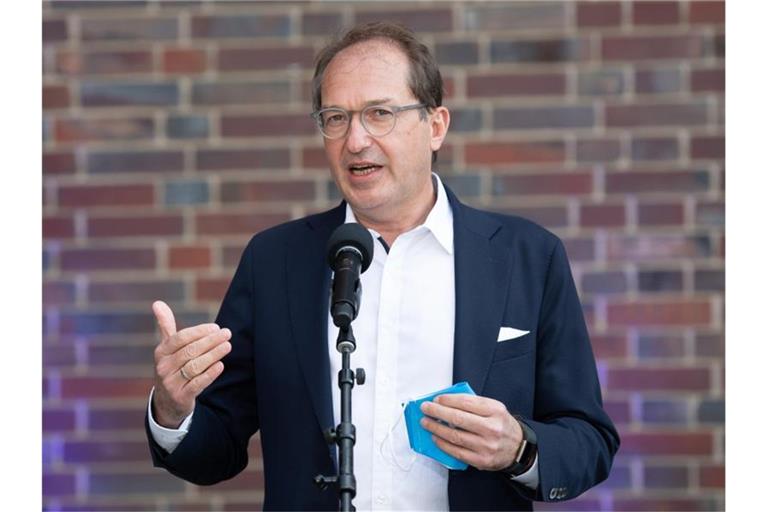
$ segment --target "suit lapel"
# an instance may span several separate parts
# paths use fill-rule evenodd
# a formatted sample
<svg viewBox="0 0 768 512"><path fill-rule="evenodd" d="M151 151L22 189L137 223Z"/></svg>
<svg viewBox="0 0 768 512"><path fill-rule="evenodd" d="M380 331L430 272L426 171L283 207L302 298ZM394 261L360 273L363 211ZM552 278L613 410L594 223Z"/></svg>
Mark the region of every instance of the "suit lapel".
<svg viewBox="0 0 768 512"><path fill-rule="evenodd" d="M326 213L308 218L304 237L292 244L287 253L287 276L290 323L297 354L308 392L320 426L323 430L333 426L333 417L327 333L327 320L329 308L330 270L327 263L325 251L327 241L334 228L344 222L344 204Z"/></svg>
<svg viewBox="0 0 768 512"><path fill-rule="evenodd" d="M486 214L467 207L460 203L450 190L446 189L454 216L455 278L455 295L456 299L453 377L454 382L467 381L477 394L482 394L485 381L493 356L509 287L509 274L511 267L507 251L493 243L493 238L502 225Z"/></svg>

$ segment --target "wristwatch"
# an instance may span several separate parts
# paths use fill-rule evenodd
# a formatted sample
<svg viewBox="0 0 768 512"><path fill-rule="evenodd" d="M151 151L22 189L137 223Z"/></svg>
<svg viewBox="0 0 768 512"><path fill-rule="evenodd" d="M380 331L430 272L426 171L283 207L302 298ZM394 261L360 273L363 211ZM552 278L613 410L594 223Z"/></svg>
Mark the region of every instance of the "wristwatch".
<svg viewBox="0 0 768 512"><path fill-rule="evenodd" d="M509 466L501 471L510 477L516 477L521 475L531 468L536 458L537 452L537 438L535 432L518 416L514 416L520 425L523 433L523 438L513 463Z"/></svg>

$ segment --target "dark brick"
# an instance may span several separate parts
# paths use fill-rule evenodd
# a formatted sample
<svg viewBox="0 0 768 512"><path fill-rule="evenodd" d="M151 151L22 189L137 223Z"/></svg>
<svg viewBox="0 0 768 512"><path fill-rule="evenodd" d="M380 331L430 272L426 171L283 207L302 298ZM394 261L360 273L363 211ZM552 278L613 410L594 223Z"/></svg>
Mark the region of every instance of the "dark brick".
<svg viewBox="0 0 768 512"><path fill-rule="evenodd" d="M685 300L657 302L648 300L625 303L608 304L607 315L609 326L673 326L708 325L711 321L711 309L709 301L692 300ZM681 385L687 385L684 379L681 379Z"/></svg>
<svg viewBox="0 0 768 512"><path fill-rule="evenodd" d="M708 108L706 104L702 102L684 104L660 104L656 103L643 105L607 105L605 112L605 122L607 126L612 127L668 126L693 126L707 124Z"/></svg>
<svg viewBox="0 0 768 512"><path fill-rule="evenodd" d="M82 185L61 185L58 191L59 206L80 208L92 206L148 206L154 204L154 187L150 184L131 184L109 185L86 184Z"/></svg>
<svg viewBox="0 0 768 512"><path fill-rule="evenodd" d="M184 115L173 115L166 120L166 133L169 138L176 139L204 138L209 135L209 125L208 118L204 116Z"/></svg>
<svg viewBox="0 0 768 512"><path fill-rule="evenodd" d="M75 302L75 286L73 282L65 281L49 281L47 280L43 282L42 295L44 307L55 304L70 304Z"/></svg>
<svg viewBox="0 0 768 512"><path fill-rule="evenodd" d="M708 191L710 183L709 173L705 171L684 171L644 171L610 172L606 174L605 186L608 193L679 192L691 193L695 191Z"/></svg>
<svg viewBox="0 0 768 512"><path fill-rule="evenodd" d="M652 424L685 424L689 422L689 417L686 400L646 400L642 402L641 411L641 419L643 423Z"/></svg>
<svg viewBox="0 0 768 512"><path fill-rule="evenodd" d="M218 70L223 71L241 71L275 69L308 69L312 66L314 55L314 48L306 46L297 47L256 48L242 49L220 49L218 55Z"/></svg>
<svg viewBox="0 0 768 512"><path fill-rule="evenodd" d="M409 27L417 33L426 32L443 32L453 30L453 18L451 8L436 8L430 9L421 8L410 10L361 10L354 12L354 24L381 21L392 21L399 22Z"/></svg>
<svg viewBox="0 0 768 512"><path fill-rule="evenodd" d="M600 69L596 70L580 70L578 77L578 94L586 96L593 96L616 95L622 94L625 89L625 83L623 70L618 69Z"/></svg>
<svg viewBox="0 0 768 512"><path fill-rule="evenodd" d="M167 494L171 493L182 494L185 488L185 482L165 472L152 471L148 469L146 473L132 474L123 472L117 473L90 473L89 478L90 495L99 496L141 495L149 493L158 493Z"/></svg>
<svg viewBox="0 0 768 512"><path fill-rule="evenodd" d="M497 40L491 41L490 50L491 61L495 63L514 62L541 62L545 63L556 62L581 61L589 58L589 46L587 40L571 39L537 40L517 40L501 41Z"/></svg>
<svg viewBox="0 0 768 512"><path fill-rule="evenodd" d="M66 41L68 37L68 30L66 20L62 19L52 19L48 20L43 20L42 25L42 40L44 44L48 44L57 42Z"/></svg>
<svg viewBox="0 0 768 512"><path fill-rule="evenodd" d="M565 158L565 147L563 141L532 141L528 142L488 142L468 143L465 147L465 160L468 165L508 165L519 163L554 163L563 162Z"/></svg>
<svg viewBox="0 0 768 512"><path fill-rule="evenodd" d="M724 504L719 504L718 500L710 498L664 497L648 497L632 498L616 497L612 503L615 510L630 511L699 511L724 510Z"/></svg>
<svg viewBox="0 0 768 512"><path fill-rule="evenodd" d="M144 281L130 280L132 281L89 281L87 292L89 302L96 303L125 303L138 302L148 304L153 300L160 299L167 301L179 301L184 299L184 282L172 280Z"/></svg>
<svg viewBox="0 0 768 512"><path fill-rule="evenodd" d="M690 3L689 10L689 23L702 23L723 24L725 21L725 1L715 1L707 0L705 1L694 1Z"/></svg>
<svg viewBox="0 0 768 512"><path fill-rule="evenodd" d="M678 68L657 68L653 69L647 69L635 70L634 79L636 92L643 94L668 93L677 92L681 90L682 84L681 74Z"/></svg>
<svg viewBox="0 0 768 512"><path fill-rule="evenodd" d="M620 25L622 16L622 7L620 2L614 2L603 1L599 2L578 2L576 9L576 19L578 27L599 27L616 26Z"/></svg>
<svg viewBox="0 0 768 512"><path fill-rule="evenodd" d="M150 139L154 137L154 120L150 118L141 118L119 119L115 118L89 119L77 118L79 119L61 119L57 120L54 127L56 140L60 142L86 142L120 140L135 140Z"/></svg>
<svg viewBox="0 0 768 512"><path fill-rule="evenodd" d="M651 489L684 489L690 486L688 468L684 466L647 466L643 468L643 479L644 487Z"/></svg>
<svg viewBox="0 0 768 512"><path fill-rule="evenodd" d="M682 225L684 222L684 206L681 201L676 203L652 203L640 204L638 207L638 223L640 226L657 225Z"/></svg>
<svg viewBox="0 0 768 512"><path fill-rule="evenodd" d="M696 212L695 214L696 224L705 226L722 227L725 225L725 207L723 202L708 202L699 202L696 206Z"/></svg>
<svg viewBox="0 0 768 512"><path fill-rule="evenodd" d="M724 68L718 68L716 69L700 69L691 71L690 82L692 92L725 92L725 72Z"/></svg>
<svg viewBox="0 0 768 512"><path fill-rule="evenodd" d="M699 469L699 486L703 488L710 488L725 489L725 465L705 465ZM712 510L719 508L725 510L725 506L721 506L717 507L713 507Z"/></svg>
<svg viewBox="0 0 768 512"><path fill-rule="evenodd" d="M702 400L697 409L697 420L702 423L725 424L725 401L721 399L719 400Z"/></svg>
<svg viewBox="0 0 768 512"><path fill-rule="evenodd" d="M710 388L709 368L690 368L686 367L674 368L661 368L644 366L632 368L609 368L607 375L607 389L611 391L706 391ZM650 441L645 448L654 452L656 448ZM623 452L624 456L631 453L642 453L631 449ZM673 449L668 454L680 453ZM656 434L645 433L639 435L647 435L652 436ZM622 446L624 446L624 436L622 436Z"/></svg>
<svg viewBox="0 0 768 512"><path fill-rule="evenodd" d="M537 223L545 227L550 228L565 227L568 223L568 217L566 208L554 206L552 207L531 207L513 206L502 208L494 208L494 211L499 211L500 213L516 215L527 219Z"/></svg>
<svg viewBox="0 0 768 512"><path fill-rule="evenodd" d="M224 181L221 185L221 201L225 204L240 202L289 201L308 201L314 199L315 193L315 186L313 181L305 180L298 181L294 180L290 181L282 180L272 181L252 181L248 182L238 181Z"/></svg>
<svg viewBox="0 0 768 512"><path fill-rule="evenodd" d="M316 132L315 124L308 115L296 114L287 114L283 115L223 115L220 122L222 137L264 137L310 135Z"/></svg>
<svg viewBox="0 0 768 512"><path fill-rule="evenodd" d="M209 201L209 190L208 183L204 181L192 181L187 180L181 181L168 182L165 186L164 201L165 205L187 205L204 204Z"/></svg>
<svg viewBox="0 0 768 512"><path fill-rule="evenodd" d="M606 242L606 258L610 261L648 261L672 259L681 259L711 257L713 250L712 244L708 236L687 236L674 233L669 234L641 234L630 236L617 234L608 236Z"/></svg>
<svg viewBox="0 0 768 512"><path fill-rule="evenodd" d="M595 243L593 238L563 238L562 240L570 261L590 261L594 259L595 255Z"/></svg>
<svg viewBox="0 0 768 512"><path fill-rule="evenodd" d="M75 351L75 347L70 344L65 345L44 345L43 348L43 359L42 357L43 368L66 367L72 367L76 365L78 361L77 355Z"/></svg>
<svg viewBox="0 0 768 512"><path fill-rule="evenodd" d="M146 443L140 442L132 442L113 440L108 441L69 441L64 443L63 454L63 462L72 464L83 463L122 462L137 462L145 459L144 449Z"/></svg>
<svg viewBox="0 0 768 512"><path fill-rule="evenodd" d="M656 137L654 138L633 138L631 144L631 156L633 160L643 161L668 160L676 160L679 156L679 147L677 138Z"/></svg>
<svg viewBox="0 0 768 512"><path fill-rule="evenodd" d="M598 139L578 139L576 142L576 157L579 162L612 162L618 160L621 155L621 144L618 138L602 138Z"/></svg>
<svg viewBox="0 0 768 512"><path fill-rule="evenodd" d="M60 333L68 335L82 335L105 334L129 334L150 333L154 332L155 325L154 318L149 310L145 313L113 312L80 312L76 313L68 312L62 312L60 318Z"/></svg>
<svg viewBox="0 0 768 512"><path fill-rule="evenodd" d="M479 60L479 50L477 42L459 41L450 41L452 42L437 43L435 47L435 56L440 66L449 65L460 65L477 64Z"/></svg>
<svg viewBox="0 0 768 512"><path fill-rule="evenodd" d="M590 339L596 358L600 360L608 358L626 358L628 351L626 335L608 334L591 334ZM622 410L620 422L628 421L629 415L629 408L627 402L622 402L619 404L611 404ZM608 412L614 421L618 421L609 409Z"/></svg>
<svg viewBox="0 0 768 512"><path fill-rule="evenodd" d="M440 177L441 181L454 192L461 197L473 197L481 195L481 180L480 176L476 174L464 175L448 175L440 173Z"/></svg>
<svg viewBox="0 0 768 512"><path fill-rule="evenodd" d="M137 424L142 424L145 410L117 408L112 407L108 408L100 408L95 405L88 409L87 421L89 429L95 431L103 431L128 430L135 429Z"/></svg>
<svg viewBox="0 0 768 512"><path fill-rule="evenodd" d="M96 174L131 172L168 172L181 171L183 167L183 152L174 150L146 150L138 152L94 152L87 155L87 168L89 173Z"/></svg>
<svg viewBox="0 0 768 512"><path fill-rule="evenodd" d="M47 497L75 495L76 491L76 485L75 476L72 474L63 474L48 472L44 472L42 478L42 490L43 496Z"/></svg>
<svg viewBox="0 0 768 512"><path fill-rule="evenodd" d="M214 234L218 236L226 234L236 234L251 235L278 224L290 220L289 214L271 213L198 213L195 219L196 233L202 235Z"/></svg>
<svg viewBox="0 0 768 512"><path fill-rule="evenodd" d="M43 85L42 100L43 109L46 110L65 108L70 105L70 94L68 85Z"/></svg>
<svg viewBox="0 0 768 512"><path fill-rule="evenodd" d="M87 232L89 238L112 238L137 237L163 237L180 236L183 232L183 219L181 215L142 215L140 216L120 216L88 217L87 222Z"/></svg>
<svg viewBox="0 0 768 512"><path fill-rule="evenodd" d="M199 150L196 155L197 169L202 170L219 170L238 169L253 170L263 168L271 169L278 168L287 168L290 164L290 151L286 148L277 148L273 149L207 149Z"/></svg>
<svg viewBox="0 0 768 512"><path fill-rule="evenodd" d="M42 222L42 230L43 238L47 240L52 239L56 239L73 238L75 235L74 220L71 215L59 215L55 216L51 215L44 215Z"/></svg>
<svg viewBox="0 0 768 512"><path fill-rule="evenodd" d="M519 174L500 176L494 176L492 186L494 195L532 195L541 194L564 195L578 195L591 194L593 190L593 184L591 172L572 172L570 173L555 173Z"/></svg>
<svg viewBox="0 0 768 512"><path fill-rule="evenodd" d="M240 14L232 16L193 16L191 22L191 32L193 38L215 38L219 39L236 38L282 37L290 35L290 19L288 15L246 15Z"/></svg>
<svg viewBox="0 0 768 512"><path fill-rule="evenodd" d="M144 366L153 364L153 354L154 344L145 346L127 345L120 345L96 346L92 345L88 347L88 361L90 365L99 366ZM117 455L118 457L125 455Z"/></svg>
<svg viewBox="0 0 768 512"><path fill-rule="evenodd" d="M85 83L80 88L81 103L84 107L129 106L175 106L180 98L177 83Z"/></svg>
<svg viewBox="0 0 768 512"><path fill-rule="evenodd" d="M617 271L612 272L594 272L582 274L581 288L585 293L596 294L623 293L627 290L627 286L626 277L623 272Z"/></svg>
<svg viewBox="0 0 768 512"><path fill-rule="evenodd" d="M92 52L84 52L64 51L59 54L57 60L57 71L69 75L85 75L143 73L150 73L153 68L152 52L145 50L124 50L126 51Z"/></svg>
<svg viewBox="0 0 768 512"><path fill-rule="evenodd" d="M690 148L690 157L694 159L725 159L725 137L721 135L717 136L696 136L691 139Z"/></svg>
<svg viewBox="0 0 768 512"><path fill-rule="evenodd" d="M151 249L131 249L121 248L119 249L80 249L62 250L60 257L61 269L65 271L88 271L134 269L151 269L155 267L155 251Z"/></svg>
<svg viewBox="0 0 768 512"><path fill-rule="evenodd" d="M478 131L482 129L483 123L483 113L481 109L477 108L460 108L451 110L451 118L450 127L451 131L461 132Z"/></svg>
<svg viewBox="0 0 768 512"><path fill-rule="evenodd" d="M717 270L697 270L694 275L695 291L700 292L719 292L721 293L725 291L725 274L724 270L719 269Z"/></svg>
<svg viewBox="0 0 768 512"><path fill-rule="evenodd" d="M679 2L665 1L651 1L646 0L642 1L636 1L632 2L632 20L635 25L659 25L678 24L680 20L680 6Z"/></svg>
<svg viewBox="0 0 768 512"><path fill-rule="evenodd" d="M121 16L119 19L104 18L86 19L81 20L81 37L83 41L163 41L176 39L178 35L177 20L172 18L125 18Z"/></svg>
<svg viewBox="0 0 768 512"><path fill-rule="evenodd" d="M332 12L302 12L302 35L317 35L326 36L329 34L334 34L339 32L343 26L343 20L340 13Z"/></svg>
<svg viewBox="0 0 768 512"><path fill-rule="evenodd" d="M701 37L685 35L657 36L633 35L622 35L618 36L607 36L602 39L602 58L607 61L624 60L677 59L693 59L704 56L706 52L705 42Z"/></svg>
<svg viewBox="0 0 768 512"><path fill-rule="evenodd" d="M580 225L584 227L620 227L625 225L626 221L625 205L621 204L614 205L612 204L596 204L594 205L582 205L579 211Z"/></svg>
<svg viewBox="0 0 768 512"><path fill-rule="evenodd" d="M113 9L117 7L124 9L132 9L147 6L149 0L120 0L119 3L112 0L51 0L50 4L53 9L68 11L74 9Z"/></svg>
<svg viewBox="0 0 768 512"><path fill-rule="evenodd" d="M228 105L235 104L276 103L290 101L290 83L286 81L272 81L270 82L236 82L232 83L212 82L201 82L193 84L192 91L192 103L199 105Z"/></svg>
<svg viewBox="0 0 768 512"><path fill-rule="evenodd" d="M540 107L498 108L494 110L493 129L521 129L525 130L538 129L565 128L593 127L595 120L593 106L565 106L561 107Z"/></svg>
<svg viewBox="0 0 768 512"><path fill-rule="evenodd" d="M725 354L725 346L724 337L720 334L715 334L697 333L695 343L695 353L697 357L718 358L723 358Z"/></svg>
<svg viewBox="0 0 768 512"><path fill-rule="evenodd" d="M522 3L512 2L510 3L503 3L468 4L464 12L464 29L471 32L477 32L497 30L555 28L565 28L567 16L565 4L551 2L538 2Z"/></svg>
<svg viewBox="0 0 768 512"><path fill-rule="evenodd" d="M75 415L74 410L67 408L55 408L51 406L46 406L42 412L42 424L43 434L55 432L64 432L73 431L75 428Z"/></svg>
<svg viewBox="0 0 768 512"><path fill-rule="evenodd" d="M513 74L469 75L467 79L467 96L472 97L490 97L514 95L535 95L540 96L564 94L566 85L565 75L561 73L519 73Z"/></svg>
<svg viewBox="0 0 768 512"><path fill-rule="evenodd" d="M220 303L226 292L229 282L227 278L197 278L195 285L195 292L194 296L196 301L208 301L216 303Z"/></svg>

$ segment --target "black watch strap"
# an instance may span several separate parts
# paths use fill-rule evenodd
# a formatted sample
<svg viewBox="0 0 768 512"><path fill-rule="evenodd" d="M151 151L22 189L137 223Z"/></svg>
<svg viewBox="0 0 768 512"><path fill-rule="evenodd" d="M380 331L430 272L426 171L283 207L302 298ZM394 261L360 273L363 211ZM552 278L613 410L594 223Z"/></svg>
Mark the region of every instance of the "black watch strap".
<svg viewBox="0 0 768 512"><path fill-rule="evenodd" d="M514 416L520 425L523 433L523 438L515 460L510 466L501 471L511 477L520 476L531 468L536 458L537 452L537 438L535 432L527 425L523 419L518 416Z"/></svg>

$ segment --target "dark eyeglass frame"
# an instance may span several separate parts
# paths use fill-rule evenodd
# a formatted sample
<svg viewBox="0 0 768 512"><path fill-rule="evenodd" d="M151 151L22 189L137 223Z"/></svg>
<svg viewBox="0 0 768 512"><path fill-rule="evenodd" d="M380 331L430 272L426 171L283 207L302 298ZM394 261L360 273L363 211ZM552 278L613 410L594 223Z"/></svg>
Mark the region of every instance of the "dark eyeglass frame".
<svg viewBox="0 0 768 512"><path fill-rule="evenodd" d="M387 135L394 130L400 112L423 108L427 108L427 104L421 103L402 106L385 105L383 104L370 105L360 110L347 110L340 107L329 107L312 112L310 115L315 121L321 133L325 138L332 139L337 139L345 137L348 133L351 125L353 115L357 113L360 114L361 123L367 133L374 137L382 137ZM384 109L391 110L394 115L392 125L386 133L377 134L373 133L366 123L364 112L376 109ZM328 112L339 112L344 114L347 118L346 128L343 133L335 136L331 136L326 133L323 126L322 115Z"/></svg>

